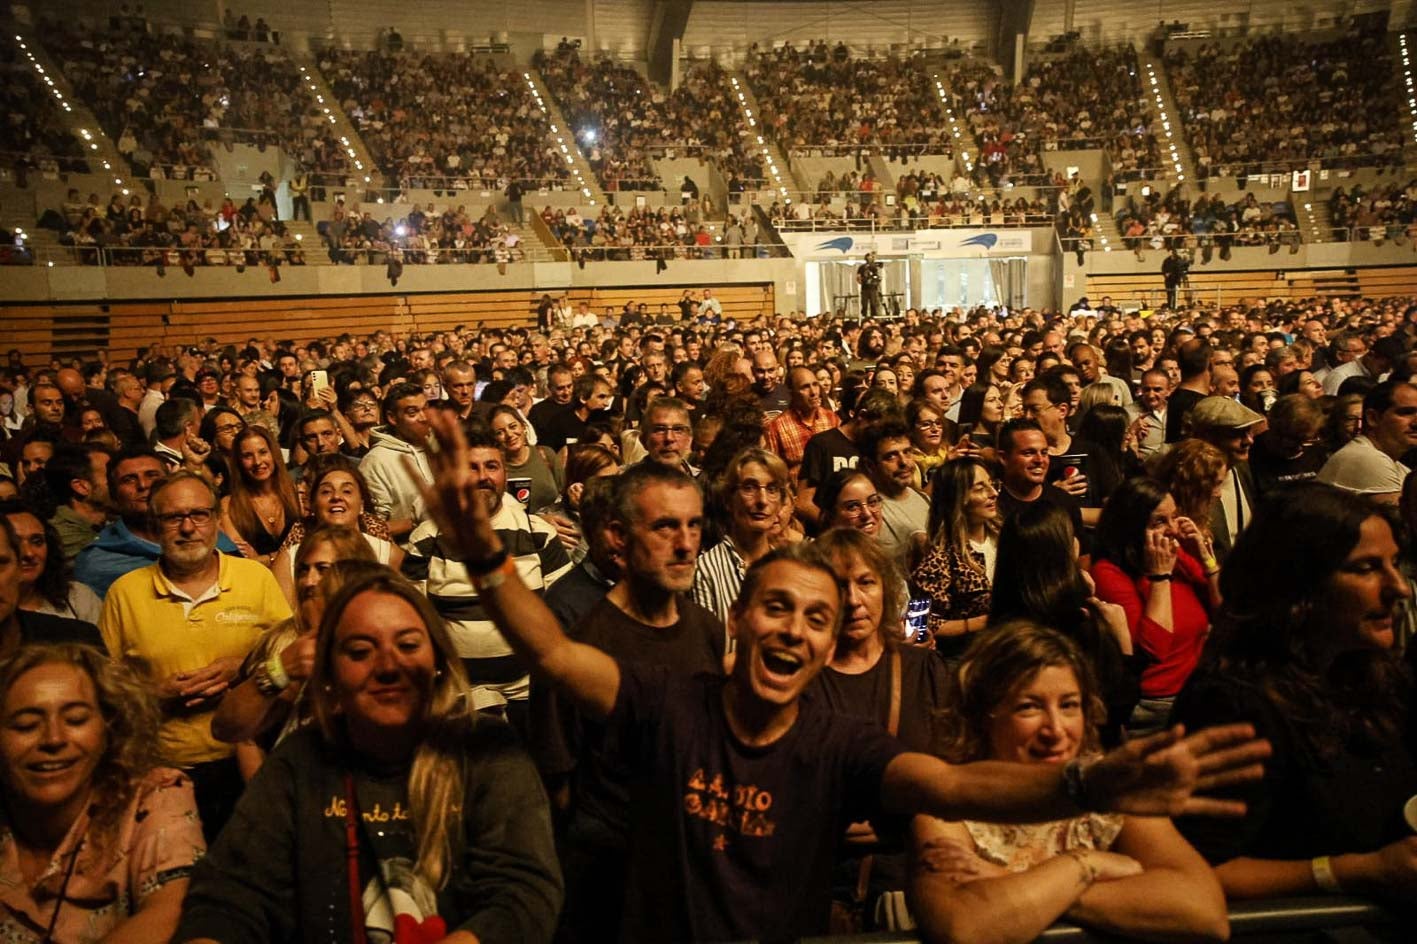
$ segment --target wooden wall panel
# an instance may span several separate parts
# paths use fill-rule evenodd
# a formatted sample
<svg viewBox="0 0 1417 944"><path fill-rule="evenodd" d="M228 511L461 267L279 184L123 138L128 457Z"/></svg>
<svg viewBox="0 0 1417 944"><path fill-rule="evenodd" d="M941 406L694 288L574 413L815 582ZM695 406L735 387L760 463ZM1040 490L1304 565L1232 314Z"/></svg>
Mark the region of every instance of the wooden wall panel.
<svg viewBox="0 0 1417 944"><path fill-rule="evenodd" d="M214 337L221 344L242 344L253 337L303 342L346 332L363 337L383 329L396 334L437 332L461 325L499 327L532 325L541 289L416 295L336 296L177 301L15 305L0 306L0 351L19 348L28 364L48 363L51 359L90 358L105 348L116 364L135 358L137 349L155 344L192 344ZM626 302L645 303L652 314L662 303L673 307L682 294L683 286L570 289L572 305L585 301L598 314L608 306L618 311ZM713 287L726 315L747 321L775 310L772 284ZM568 290L547 289L554 299Z"/></svg>

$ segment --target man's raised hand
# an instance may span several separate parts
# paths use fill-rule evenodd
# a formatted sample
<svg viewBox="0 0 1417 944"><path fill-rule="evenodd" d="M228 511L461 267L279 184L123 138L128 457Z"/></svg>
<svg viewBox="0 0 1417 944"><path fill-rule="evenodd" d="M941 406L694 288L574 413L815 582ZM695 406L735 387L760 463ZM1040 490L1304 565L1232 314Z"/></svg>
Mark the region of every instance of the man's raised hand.
<svg viewBox="0 0 1417 944"><path fill-rule="evenodd" d="M1085 769L1084 786L1088 806L1137 815L1177 816L1182 815L1242 816L1245 811L1244 803L1195 795L1200 792L1260 779L1263 775L1263 760L1271 754L1270 742L1256 739L1253 727L1247 723L1213 727L1187 737L1180 725L1148 737L1135 739L1106 755Z"/></svg>

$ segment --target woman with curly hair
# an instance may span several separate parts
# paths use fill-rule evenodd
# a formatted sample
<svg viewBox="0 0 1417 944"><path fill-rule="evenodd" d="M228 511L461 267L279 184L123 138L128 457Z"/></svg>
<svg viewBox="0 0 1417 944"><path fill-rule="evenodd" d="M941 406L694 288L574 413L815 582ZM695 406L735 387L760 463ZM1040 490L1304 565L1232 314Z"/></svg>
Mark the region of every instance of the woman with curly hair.
<svg viewBox="0 0 1417 944"><path fill-rule="evenodd" d="M1224 454L1218 448L1201 440L1187 437L1156 457L1149 470L1153 477L1165 487L1175 502L1178 516L1190 518L1205 535L1210 536L1212 508L1226 481L1229 471L1229 464Z"/></svg>
<svg viewBox="0 0 1417 944"><path fill-rule="evenodd" d="M93 941L164 941L175 929L191 869L206 850L191 781L179 771L156 766L158 707L145 686L127 667L88 645L27 645L0 661L0 872L1 928L6 940L68 944Z"/></svg>

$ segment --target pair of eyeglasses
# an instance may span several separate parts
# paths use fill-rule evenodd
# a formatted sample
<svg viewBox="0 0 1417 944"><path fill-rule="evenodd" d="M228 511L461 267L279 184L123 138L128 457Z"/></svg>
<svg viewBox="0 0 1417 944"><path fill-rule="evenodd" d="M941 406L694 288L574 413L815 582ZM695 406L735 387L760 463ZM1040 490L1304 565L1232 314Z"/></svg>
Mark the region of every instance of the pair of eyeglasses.
<svg viewBox="0 0 1417 944"><path fill-rule="evenodd" d="M922 429L937 429L942 428L942 423L937 420L922 420L917 422L916 427Z"/></svg>
<svg viewBox="0 0 1417 944"><path fill-rule="evenodd" d="M883 498L878 494L874 494L863 501L855 500L847 502L842 505L842 512L847 515L856 515L868 507L872 512L877 510L883 505Z"/></svg>
<svg viewBox="0 0 1417 944"><path fill-rule="evenodd" d="M783 488L774 482L765 484L749 481L738 484L738 493L746 499L754 499L760 493L773 500L780 500L783 495Z"/></svg>
<svg viewBox="0 0 1417 944"><path fill-rule="evenodd" d="M155 520L165 530L178 530L185 521L190 521L195 527L204 527L210 523L215 513L215 508L203 508L182 512L173 512L154 515Z"/></svg>
<svg viewBox="0 0 1417 944"><path fill-rule="evenodd" d="M684 425L657 425L649 428L648 433L653 436L670 436L681 437L690 435L692 431L691 427Z"/></svg>

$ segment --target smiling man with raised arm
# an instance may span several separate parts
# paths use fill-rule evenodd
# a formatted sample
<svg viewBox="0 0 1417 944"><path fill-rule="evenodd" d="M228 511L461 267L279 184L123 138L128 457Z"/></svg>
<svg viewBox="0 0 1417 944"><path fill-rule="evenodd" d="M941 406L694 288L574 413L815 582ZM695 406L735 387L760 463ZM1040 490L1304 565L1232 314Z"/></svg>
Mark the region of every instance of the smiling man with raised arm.
<svg viewBox="0 0 1417 944"><path fill-rule="evenodd" d="M494 531L469 474L460 428L436 417L435 485L424 493L429 509L477 584L488 614L536 672L561 688L586 714L603 720L626 764L637 773L622 940L780 940L825 933L828 922L831 866L836 839L847 823L926 811L941 817L1010 821L1062 818L1086 809L1125 811L1136 815L1237 814L1238 805L1194 796L1195 791L1257 778L1268 749L1247 724L1224 727L1183 738L1179 729L1134 742L1089 764L1032 765L986 762L954 767L927 755L911 753L869 723L834 714L802 692L828 661L840 623L841 593L832 569L810 545L780 550L753 563L728 619L739 650L728 678L677 675L666 669L624 663L567 637L540 599L522 585Z"/></svg>

